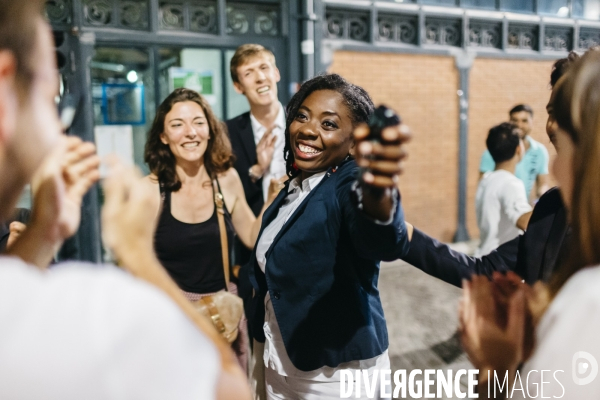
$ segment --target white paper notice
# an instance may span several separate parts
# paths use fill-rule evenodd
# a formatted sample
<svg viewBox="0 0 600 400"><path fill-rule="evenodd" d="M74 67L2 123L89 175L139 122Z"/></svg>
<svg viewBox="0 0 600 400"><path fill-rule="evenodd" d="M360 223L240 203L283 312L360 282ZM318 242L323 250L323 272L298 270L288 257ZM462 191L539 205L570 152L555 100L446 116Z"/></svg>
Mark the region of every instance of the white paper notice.
<svg viewBox="0 0 600 400"><path fill-rule="evenodd" d="M133 131L131 125L102 125L94 127L95 138L97 149L97 153L103 161L107 155L116 155L126 164L131 165L134 163L133 152ZM100 168L101 179L107 176L107 169L103 162Z"/></svg>

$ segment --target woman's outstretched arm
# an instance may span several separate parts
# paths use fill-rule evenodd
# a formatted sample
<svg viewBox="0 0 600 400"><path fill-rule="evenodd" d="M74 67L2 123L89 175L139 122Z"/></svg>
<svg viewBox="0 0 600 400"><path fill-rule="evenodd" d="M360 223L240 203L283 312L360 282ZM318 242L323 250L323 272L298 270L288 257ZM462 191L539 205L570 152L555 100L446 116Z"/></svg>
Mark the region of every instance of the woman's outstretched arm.
<svg viewBox="0 0 600 400"><path fill-rule="evenodd" d="M248 248L253 248L259 233L264 212L271 204L283 186L281 180L277 181L273 180L270 185L268 198L265 202L259 215L255 217L246 200L242 184L238 174L234 169L231 169L225 174L222 185L226 187L227 193L224 193L226 205L231 214L234 227L238 236L244 245ZM283 176L282 180L288 178Z"/></svg>

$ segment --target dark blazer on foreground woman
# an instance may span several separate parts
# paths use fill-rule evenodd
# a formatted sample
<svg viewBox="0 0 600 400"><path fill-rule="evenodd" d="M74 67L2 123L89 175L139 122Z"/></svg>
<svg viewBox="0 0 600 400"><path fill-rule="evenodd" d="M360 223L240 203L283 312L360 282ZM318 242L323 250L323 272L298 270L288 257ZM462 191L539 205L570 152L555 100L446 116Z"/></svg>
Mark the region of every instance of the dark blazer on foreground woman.
<svg viewBox="0 0 600 400"><path fill-rule="evenodd" d="M386 225L376 223L359 209L356 197L351 188L357 177L358 169L354 160L347 160L336 170L330 168L320 183L313 189L284 225L266 254L266 274L262 272L256 260L256 247L251 260L250 278L255 290L249 320L254 337L261 342L265 341L263 328L265 311L264 298L269 293L287 353L295 367L305 372L325 366L335 367L344 362L368 359L382 354L388 347L388 336L377 284L379 275L380 260L393 260L404 255L408 248L407 232L399 199L391 223ZM258 241L263 231L276 216L288 192L289 180L274 202L265 212Z"/></svg>
<svg viewBox="0 0 600 400"><path fill-rule="evenodd" d="M539 280L547 282L555 269L560 253L566 241L567 229L566 212L558 188L552 188L543 195L535 206L525 233L502 245L487 255L480 258L471 257L451 249L446 245L428 236L415 228L413 233L409 252L404 256L403 260L431 275L456 286L460 287L462 279L468 278L473 274L485 274L491 277L492 271L514 271L530 285Z"/></svg>

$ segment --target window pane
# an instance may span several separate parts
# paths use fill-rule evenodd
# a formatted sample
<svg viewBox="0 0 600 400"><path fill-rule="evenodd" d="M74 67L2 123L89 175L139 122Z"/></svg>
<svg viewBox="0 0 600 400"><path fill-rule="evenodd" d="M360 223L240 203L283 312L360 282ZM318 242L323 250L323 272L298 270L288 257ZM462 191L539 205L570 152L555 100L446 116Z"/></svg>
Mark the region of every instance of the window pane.
<svg viewBox="0 0 600 400"><path fill-rule="evenodd" d="M218 119L223 119L222 69L221 51L212 49L178 48L163 48L158 51L160 55L159 76L161 101L169 95L175 88L184 87L197 91L205 97Z"/></svg>
<svg viewBox="0 0 600 400"><path fill-rule="evenodd" d="M543 14L548 14L557 16L562 17L569 17L569 11L568 4L567 0L539 0L539 12Z"/></svg>
<svg viewBox="0 0 600 400"><path fill-rule="evenodd" d="M462 7L475 7L482 8L495 9L496 7L496 0L461 0L461 3L460 3Z"/></svg>
<svg viewBox="0 0 600 400"><path fill-rule="evenodd" d="M596 20L600 20L600 1L596 0L573 0L573 16L587 19Z"/></svg>
<svg viewBox="0 0 600 400"><path fill-rule="evenodd" d="M154 77L150 66L148 53L147 49L97 47L91 64L92 90L94 117L94 123L96 127L105 126L113 127L116 134L129 141L127 131L130 132L132 144L118 143L133 147L133 161L146 172L148 171L143 159L143 155L146 138L146 134L150 127L155 112L154 93Z"/></svg>
<svg viewBox="0 0 600 400"><path fill-rule="evenodd" d="M226 76L227 104L227 119L233 118L245 112L249 111L250 108L245 96L236 92L234 87L233 82L229 73L227 73ZM227 68L227 71L229 71L229 63L235 52L235 50L227 50L225 55Z"/></svg>
<svg viewBox="0 0 600 400"><path fill-rule="evenodd" d="M534 0L501 0L501 9L507 11L530 12L534 12Z"/></svg>
<svg viewBox="0 0 600 400"><path fill-rule="evenodd" d="M400 3L415 3L418 1L416 0L384 0L384 1ZM349 1L353 1L355 0L351 0Z"/></svg>
<svg viewBox="0 0 600 400"><path fill-rule="evenodd" d="M457 5L457 1L455 0L422 0L422 3L425 4L435 4L448 5L455 6Z"/></svg>

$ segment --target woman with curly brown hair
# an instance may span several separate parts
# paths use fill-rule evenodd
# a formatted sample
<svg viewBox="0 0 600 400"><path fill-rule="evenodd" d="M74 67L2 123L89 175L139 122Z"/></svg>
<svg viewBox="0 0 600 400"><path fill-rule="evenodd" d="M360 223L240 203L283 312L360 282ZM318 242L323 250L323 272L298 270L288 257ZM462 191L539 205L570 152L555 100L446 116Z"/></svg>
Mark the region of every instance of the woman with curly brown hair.
<svg viewBox="0 0 600 400"><path fill-rule="evenodd" d="M238 173L232 168L233 158L230 143L222 124L215 116L206 100L195 91L182 88L174 90L160 105L149 133L145 149L145 160L149 166L151 173L146 180L148 184L153 186L156 193L155 204L158 222L155 237L155 248L157 256L165 268L190 300L197 300L204 295L214 293L226 288L221 249L221 237L217 214L216 195L220 194L224 202L224 216L229 250L233 242L233 237L236 233L244 245L250 248L254 246L260 225L261 216L256 218L246 202L242 185ZM241 365L245 368L246 335L241 333L233 345ZM236 293L235 285L230 285L229 290ZM244 318L240 328L246 323Z"/></svg>

